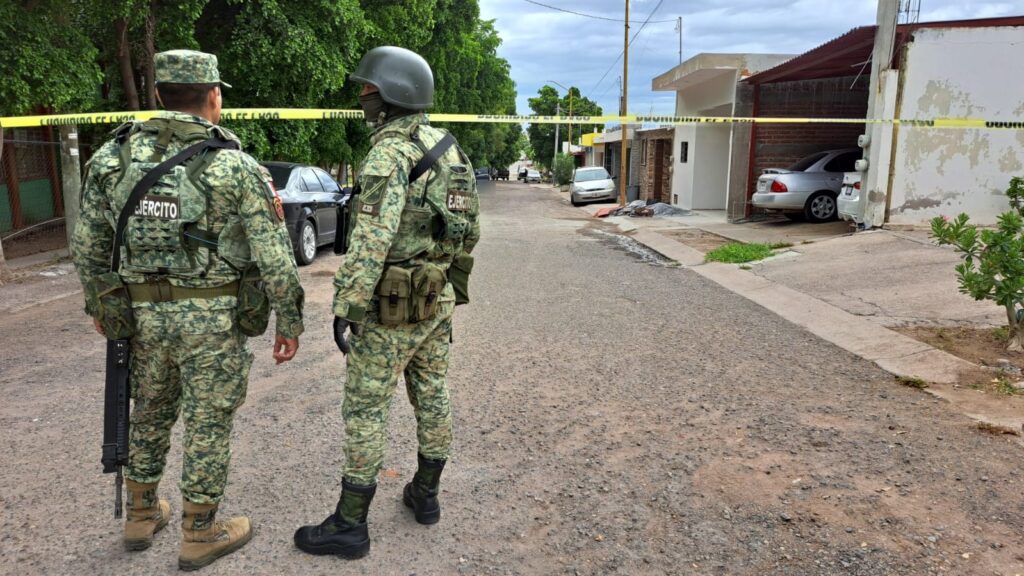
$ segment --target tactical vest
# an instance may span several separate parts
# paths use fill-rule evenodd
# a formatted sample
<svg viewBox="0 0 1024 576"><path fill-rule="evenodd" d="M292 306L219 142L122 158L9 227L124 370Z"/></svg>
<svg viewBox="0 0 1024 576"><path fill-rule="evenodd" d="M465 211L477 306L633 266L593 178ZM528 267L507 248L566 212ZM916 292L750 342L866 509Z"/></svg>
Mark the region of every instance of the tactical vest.
<svg viewBox="0 0 1024 576"><path fill-rule="evenodd" d="M238 216L230 218L218 235L209 232L209 208L210 192L199 178L213 161L218 150L210 150L185 164L177 166L157 180L141 200L125 226L119 273L124 274L170 276L181 278L203 277L218 257L241 272L250 265L251 254ZM135 122L121 126L115 134L120 147L120 177L113 190L113 219L126 202L134 186L154 167L161 163L172 138L183 143L183 147L217 136L226 139L231 137L218 128L167 118L156 118L143 122ZM131 136L139 133L152 133L156 139L153 153L144 161L133 160Z"/></svg>
<svg viewBox="0 0 1024 576"><path fill-rule="evenodd" d="M400 223L385 261L392 264L403 262L419 257L448 260L461 252L464 239L470 232L472 223L469 217L476 209L475 176L463 151L455 144L454 148L458 153L460 162L452 162L444 153L420 181L410 184L410 192L400 218ZM426 155L430 148L414 132L410 138Z"/></svg>

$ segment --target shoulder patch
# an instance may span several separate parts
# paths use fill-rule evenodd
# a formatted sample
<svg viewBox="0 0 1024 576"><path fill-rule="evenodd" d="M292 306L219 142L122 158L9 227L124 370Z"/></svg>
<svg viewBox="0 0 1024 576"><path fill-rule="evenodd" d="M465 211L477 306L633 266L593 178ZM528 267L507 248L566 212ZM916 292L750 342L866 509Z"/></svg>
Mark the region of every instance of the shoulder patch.
<svg viewBox="0 0 1024 576"><path fill-rule="evenodd" d="M386 176L365 176L361 185L361 191L359 197L360 204L364 206L379 206L387 188L389 178Z"/></svg>
<svg viewBox="0 0 1024 576"><path fill-rule="evenodd" d="M259 175L263 189L271 211L276 215L278 222L284 221L285 216L283 206L283 202L281 198L273 184L272 176L266 167L257 164Z"/></svg>

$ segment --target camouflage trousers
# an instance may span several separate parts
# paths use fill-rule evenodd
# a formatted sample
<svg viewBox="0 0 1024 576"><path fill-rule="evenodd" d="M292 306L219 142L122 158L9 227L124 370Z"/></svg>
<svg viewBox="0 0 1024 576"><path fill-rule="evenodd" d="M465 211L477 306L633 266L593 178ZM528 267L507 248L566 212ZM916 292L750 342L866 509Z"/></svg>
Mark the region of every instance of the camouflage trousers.
<svg viewBox="0 0 1024 576"><path fill-rule="evenodd" d="M379 325L375 312L369 312L359 335L350 337L351 351L348 356L343 413L346 429L344 477L353 484L366 485L374 484L383 462L386 443L386 431L391 402L400 376L404 376L407 395L416 415L419 452L429 459L448 459L452 437L452 422L448 387L446 381L449 358L449 345L454 302L439 302L437 315L432 319L413 324L390 326Z"/></svg>
<svg viewBox="0 0 1024 576"><path fill-rule="evenodd" d="M136 334L132 340L132 362L131 387L134 404L131 412L129 462L126 472L128 478L141 483L159 482L163 474L173 426L181 412L184 426L182 475L179 484L183 498L201 504L219 503L223 495L231 453L229 442L235 410L244 402L252 354L245 348L245 338L237 328L233 309L168 312L135 308Z"/></svg>

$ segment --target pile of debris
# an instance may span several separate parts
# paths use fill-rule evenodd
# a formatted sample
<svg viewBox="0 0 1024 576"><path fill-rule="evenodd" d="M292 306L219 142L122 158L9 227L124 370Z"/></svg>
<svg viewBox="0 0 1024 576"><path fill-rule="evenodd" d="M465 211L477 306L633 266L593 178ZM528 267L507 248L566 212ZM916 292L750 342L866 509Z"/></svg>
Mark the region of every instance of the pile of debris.
<svg viewBox="0 0 1024 576"><path fill-rule="evenodd" d="M657 216L675 216L688 215L692 212L662 202L658 202L642 200L636 200L624 206L612 209L603 209L596 214L597 217L616 216L648 217Z"/></svg>

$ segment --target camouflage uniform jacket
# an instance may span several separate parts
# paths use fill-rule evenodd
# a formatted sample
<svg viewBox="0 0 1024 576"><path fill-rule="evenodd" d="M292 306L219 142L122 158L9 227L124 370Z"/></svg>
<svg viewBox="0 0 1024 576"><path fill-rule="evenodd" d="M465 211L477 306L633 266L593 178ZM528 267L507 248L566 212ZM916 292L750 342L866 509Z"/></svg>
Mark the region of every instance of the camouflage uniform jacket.
<svg viewBox="0 0 1024 576"><path fill-rule="evenodd" d="M358 182L362 192L357 198L361 206L350 238L348 251L335 277L335 294L333 310L335 315L356 322L362 321L383 271L387 255L395 237L406 203L421 196L429 180L430 171L410 186L408 174L425 153L412 139L413 133L429 149L444 137L445 132L429 126L425 114L414 114L393 120L375 130L371 138L372 147L358 172ZM407 268L429 262L448 267L456 256L470 253L479 239L478 203L474 192L474 205L471 211L472 226L468 234L461 242L439 241L428 252L401 264ZM443 157L453 162L461 162L459 150L452 146ZM452 287L448 284L438 302L455 300Z"/></svg>
<svg viewBox="0 0 1024 576"><path fill-rule="evenodd" d="M270 301L277 314L277 333L285 337L296 337L303 332L302 309L304 297L287 232L274 205L274 195L254 158L240 151L221 149L199 179L209 195L207 215L209 233L218 234L232 217L240 219L246 242L264 280ZM115 223L122 207L113 203L113 191L121 170L119 144L114 139L101 147L89 161L81 199L81 213L73 234L72 252L82 284L109 270ZM158 302L134 302L133 306L169 312L232 309L237 303L235 296L219 296L211 298ZM221 286L238 280L241 274L220 257L213 257L205 276L192 278L165 277L171 284L197 288ZM156 143L156 134L140 131L132 134L129 140L133 161L145 161L152 153ZM164 112L157 116L201 125L236 140L234 135L202 118L179 112ZM163 159L169 158L187 146L175 137L170 142ZM125 283L142 283L148 280L144 276L121 274ZM96 303L86 297L86 314L96 317Z"/></svg>

